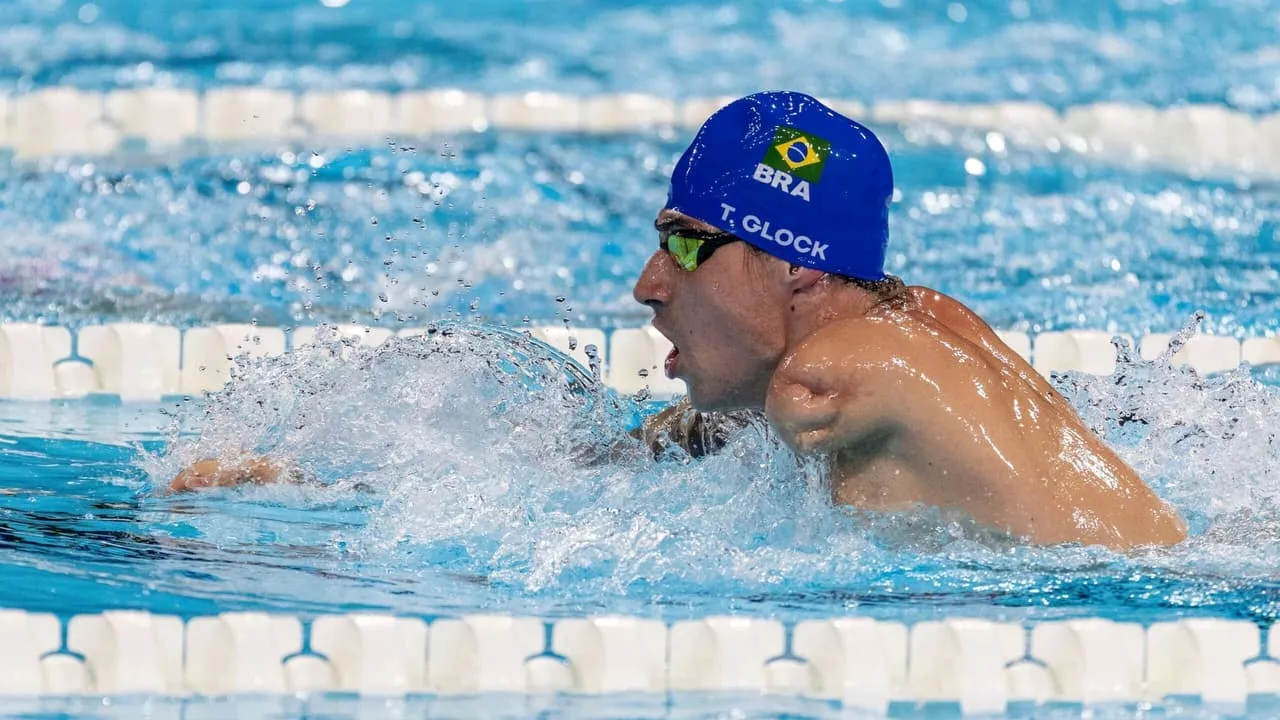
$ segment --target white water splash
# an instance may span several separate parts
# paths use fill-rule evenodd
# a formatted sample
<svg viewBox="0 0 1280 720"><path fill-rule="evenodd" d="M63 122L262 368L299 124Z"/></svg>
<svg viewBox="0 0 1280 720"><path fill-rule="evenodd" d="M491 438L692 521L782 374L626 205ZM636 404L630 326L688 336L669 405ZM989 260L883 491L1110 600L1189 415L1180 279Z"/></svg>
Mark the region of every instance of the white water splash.
<svg viewBox="0 0 1280 720"><path fill-rule="evenodd" d="M1214 376L1205 377L1189 367L1173 367L1171 358L1196 331L1202 316L1197 315L1176 335L1168 350L1152 361L1143 360L1123 341L1116 341L1120 357L1115 373L1105 377L1075 375L1060 379L1059 388L1073 401L1090 427L1110 441L1141 476L1198 525L1223 514L1253 507L1258 503L1280 501L1280 434L1275 419L1280 416L1280 394L1256 381L1247 367Z"/></svg>
<svg viewBox="0 0 1280 720"><path fill-rule="evenodd" d="M666 594L709 587L750 592L808 587L939 588L974 582L1010 593L1043 573L1081 573L1133 562L1134 572L1193 572L1239 578L1271 574L1280 563L1275 530L1280 514L1280 466L1272 423L1280 397L1242 372L1209 379L1159 361L1123 358L1114 377L1060 376L1055 380L1095 429L1190 520L1195 538L1179 547L1123 556L1095 548L1022 548L936 511L872 517L831 506L821 472L801 465L760 422L734 435L723 452L695 462L677 452L657 462L624 432L638 421L634 405L607 392L557 355L519 334L457 325L423 339L398 339L379 349L328 346L253 365L208 406L199 439L178 441L168 455L147 460L153 477L162 482L192 459L247 450L291 459L325 484L308 500L294 489L254 488L247 497L297 505L360 496L369 507L367 525L338 537L344 548L376 564L472 574L509 587L564 596Z"/></svg>

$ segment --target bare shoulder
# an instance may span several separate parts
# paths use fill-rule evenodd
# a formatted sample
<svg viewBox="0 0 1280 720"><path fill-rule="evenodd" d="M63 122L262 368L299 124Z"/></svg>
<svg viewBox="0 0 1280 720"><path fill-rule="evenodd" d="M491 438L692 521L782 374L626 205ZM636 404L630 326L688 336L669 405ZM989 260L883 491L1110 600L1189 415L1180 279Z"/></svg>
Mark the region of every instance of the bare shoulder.
<svg viewBox="0 0 1280 720"><path fill-rule="evenodd" d="M824 326L803 340L783 361L778 370L787 379L812 387L816 391L828 390L823 385L857 377L863 378L888 373L898 373L918 350L917 343L912 341L913 331L907 326L911 318L901 316L876 315L836 321Z"/></svg>
<svg viewBox="0 0 1280 720"><path fill-rule="evenodd" d="M970 339L977 339L977 337L994 334L989 324L976 313L961 302L941 292L922 286L912 286L907 289L912 303L925 314L947 327Z"/></svg>
<svg viewBox="0 0 1280 720"><path fill-rule="evenodd" d="M902 420L902 407L914 405L920 383L911 381L913 359L903 356L903 332L889 319L865 317L829 323L801 342L780 364L771 381L765 409L770 422L789 446L798 453L829 453L854 445Z"/></svg>
<svg viewBox="0 0 1280 720"><path fill-rule="evenodd" d="M908 325L912 320L904 313L893 312L838 320L827 324L803 340L796 348L796 353L842 353L852 357L865 356L867 352L883 348L894 348L906 340L912 329Z"/></svg>
<svg viewBox="0 0 1280 720"><path fill-rule="evenodd" d="M991 367L1003 372L1013 373L1032 386L1045 400L1057 403L1061 398L1048 382L1031 366L1029 362L1008 345L982 317L959 301L940 292L925 287L913 286L907 290L923 321L935 323L940 332L939 337L943 344L953 345L955 340L962 340L970 344L975 352L961 352L952 354L962 360L983 360ZM947 333L952 335L951 342L947 342Z"/></svg>

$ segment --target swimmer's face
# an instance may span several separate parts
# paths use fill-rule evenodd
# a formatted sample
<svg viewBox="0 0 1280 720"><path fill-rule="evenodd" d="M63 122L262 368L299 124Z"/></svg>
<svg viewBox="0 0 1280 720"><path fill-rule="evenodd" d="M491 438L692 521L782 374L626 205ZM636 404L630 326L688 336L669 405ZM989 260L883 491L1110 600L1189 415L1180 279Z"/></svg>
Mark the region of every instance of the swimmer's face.
<svg viewBox="0 0 1280 720"><path fill-rule="evenodd" d="M769 381L785 349L785 319L791 292L784 283L773 280L773 258L750 257L754 251L743 241L721 244L690 271L682 267L680 254L669 249L679 244L670 241L668 249L659 248L647 262L634 288L634 299L654 309L653 325L676 346L666 360L666 372L687 382L691 403L700 410L724 410L763 407ZM679 236L681 231L701 237L716 233L716 229L680 213L664 210L655 223L662 236Z"/></svg>

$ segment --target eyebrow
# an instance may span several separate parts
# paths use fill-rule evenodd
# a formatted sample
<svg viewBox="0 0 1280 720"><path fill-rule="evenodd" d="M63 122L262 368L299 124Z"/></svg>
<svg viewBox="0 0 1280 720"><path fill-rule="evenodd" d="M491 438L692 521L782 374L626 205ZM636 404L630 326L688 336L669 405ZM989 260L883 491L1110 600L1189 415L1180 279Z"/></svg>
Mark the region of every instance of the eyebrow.
<svg viewBox="0 0 1280 720"><path fill-rule="evenodd" d="M654 226L659 233L678 234L683 233L700 237L717 237L723 235L727 236L731 234L716 228L704 228L702 223L683 216L670 216L665 219L659 218L655 220Z"/></svg>
<svg viewBox="0 0 1280 720"><path fill-rule="evenodd" d="M655 219L654 224L655 229L661 232L674 232L680 229L685 229L690 227L687 223L683 223L681 218L677 216L669 216L664 219L661 217Z"/></svg>

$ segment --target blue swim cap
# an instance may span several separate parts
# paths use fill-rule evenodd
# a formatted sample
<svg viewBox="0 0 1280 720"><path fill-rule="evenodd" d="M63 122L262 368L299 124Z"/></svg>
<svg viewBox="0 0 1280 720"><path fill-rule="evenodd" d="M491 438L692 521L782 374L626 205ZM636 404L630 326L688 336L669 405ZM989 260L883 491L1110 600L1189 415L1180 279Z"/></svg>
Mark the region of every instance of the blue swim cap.
<svg viewBox="0 0 1280 720"><path fill-rule="evenodd" d="M717 111L705 122L674 168L666 206L745 240L769 254L794 264L861 279L884 279L884 264L888 234L888 208L894 188L890 162L884 147L868 128L839 114L809 95L792 92L763 92L737 100Z"/></svg>

